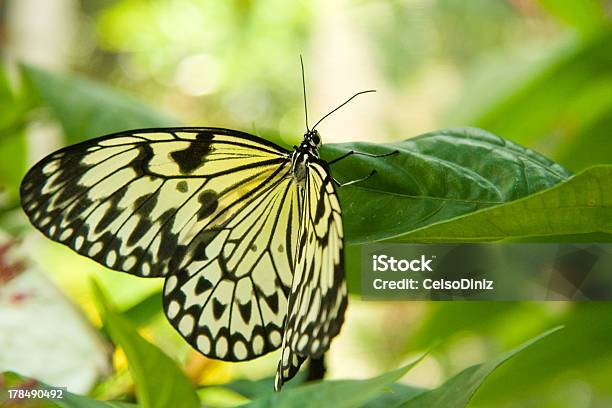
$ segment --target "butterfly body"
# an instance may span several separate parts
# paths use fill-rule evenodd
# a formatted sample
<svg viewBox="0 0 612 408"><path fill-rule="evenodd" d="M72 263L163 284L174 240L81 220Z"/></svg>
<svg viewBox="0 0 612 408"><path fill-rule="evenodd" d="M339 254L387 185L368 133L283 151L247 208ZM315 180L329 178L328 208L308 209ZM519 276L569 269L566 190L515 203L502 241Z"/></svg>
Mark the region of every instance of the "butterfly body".
<svg viewBox="0 0 612 408"><path fill-rule="evenodd" d="M343 257L343 236L341 211L329 167L319 156L320 136L316 130L308 130L301 144L290 151L257 136L224 128L164 128L126 131L90 140L60 150L44 158L29 171L21 185L22 205L32 224L47 236L112 269L143 277L165 277L163 293L164 312L172 325L195 348L208 357L230 361L245 361L278 349L282 349L275 388L293 376L307 357L321 357L342 325L347 302Z"/></svg>
<svg viewBox="0 0 612 408"><path fill-rule="evenodd" d="M319 160L319 152L321 141L318 131L314 130L310 130L305 133L303 142L298 146L294 146L294 150L291 156L293 179L298 184L302 184L306 177L307 169L309 162Z"/></svg>

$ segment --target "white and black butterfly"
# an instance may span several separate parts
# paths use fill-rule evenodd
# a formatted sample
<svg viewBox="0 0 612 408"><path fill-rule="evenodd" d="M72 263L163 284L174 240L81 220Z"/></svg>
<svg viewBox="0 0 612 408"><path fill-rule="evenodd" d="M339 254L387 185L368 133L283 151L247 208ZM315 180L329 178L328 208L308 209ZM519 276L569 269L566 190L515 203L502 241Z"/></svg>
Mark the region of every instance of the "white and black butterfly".
<svg viewBox="0 0 612 408"><path fill-rule="evenodd" d="M294 376L305 358L320 358L342 327L347 301L347 289L344 277L343 230L340 205L328 164L319 157L320 136L315 127L305 133L302 143L289 151L254 135L222 128L170 128L134 130L112 134L64 148L44 158L27 173L21 185L22 206L34 226L47 236L110 268L143 277L164 277L163 301L165 313L171 323L192 346L208 357L229 361L248 360L282 347L275 385L276 390Z"/></svg>

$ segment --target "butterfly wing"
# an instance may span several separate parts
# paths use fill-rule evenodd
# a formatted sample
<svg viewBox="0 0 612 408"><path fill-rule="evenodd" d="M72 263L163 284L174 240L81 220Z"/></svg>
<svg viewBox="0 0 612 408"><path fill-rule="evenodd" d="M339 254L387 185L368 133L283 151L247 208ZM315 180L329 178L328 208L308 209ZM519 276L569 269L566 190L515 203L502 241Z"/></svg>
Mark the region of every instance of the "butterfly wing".
<svg viewBox="0 0 612 408"><path fill-rule="evenodd" d="M167 277L164 288L164 306L167 317L185 339L207 356L234 361L250 359L280 347L296 250L299 215L297 189L291 178L289 152L269 142L251 135L226 129L206 128L173 128L134 131L94 139L61 150L45 158L30 170L21 185L22 206L33 224L47 236L110 268L145 277Z"/></svg>
<svg viewBox="0 0 612 408"><path fill-rule="evenodd" d="M275 389L279 391L283 383L294 376L302 363L307 357L318 358L328 349L332 338L338 334L343 323L347 302L347 290L344 275L343 244L343 230L340 205L328 166L322 160L313 160L309 165L304 187L302 213L300 220L300 228L293 281L289 299L288 314L283 341L281 358L276 376Z"/></svg>

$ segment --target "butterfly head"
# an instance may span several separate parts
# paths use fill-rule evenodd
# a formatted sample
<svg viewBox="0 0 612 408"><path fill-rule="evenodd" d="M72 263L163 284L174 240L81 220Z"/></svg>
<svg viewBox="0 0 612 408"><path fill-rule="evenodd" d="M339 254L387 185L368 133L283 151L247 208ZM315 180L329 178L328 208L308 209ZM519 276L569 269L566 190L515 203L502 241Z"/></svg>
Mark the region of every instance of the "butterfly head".
<svg viewBox="0 0 612 408"><path fill-rule="evenodd" d="M313 148L318 151L321 145L321 138L319 133L316 129L312 129L307 131L304 135L304 139L302 143L306 147L310 147L311 149Z"/></svg>

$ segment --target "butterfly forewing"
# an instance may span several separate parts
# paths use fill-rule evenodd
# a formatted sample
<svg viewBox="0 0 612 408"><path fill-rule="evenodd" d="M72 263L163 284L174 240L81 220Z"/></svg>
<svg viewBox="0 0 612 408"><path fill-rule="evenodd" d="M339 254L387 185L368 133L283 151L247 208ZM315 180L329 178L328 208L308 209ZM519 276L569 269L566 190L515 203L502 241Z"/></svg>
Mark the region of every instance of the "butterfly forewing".
<svg viewBox="0 0 612 408"><path fill-rule="evenodd" d="M319 358L329 347L331 339L338 334L342 325L347 304L347 290L344 277L343 250L343 231L340 204L334 189L333 181L327 165L323 162L315 159L311 161L305 181L302 212L293 282L289 299L287 322L283 339L282 352L274 388L279 390L283 383L294 376L302 362L308 357Z"/></svg>
<svg viewBox="0 0 612 408"><path fill-rule="evenodd" d="M22 204L32 223L48 237L62 243L110 268L146 277L167 276L164 292L165 311L170 321L191 344L208 356L233 361L249 359L280 347L296 251L299 217L297 188L291 180L291 165L288 152L266 141L250 135L223 129L205 128L173 129L133 131L92 140L61 150L42 160L25 177L21 187Z"/></svg>
<svg viewBox="0 0 612 408"><path fill-rule="evenodd" d="M164 276L192 258L205 256L203 248L224 225L232 213L248 204L256 194L276 177L281 177L278 166L287 163L283 152L253 140L231 137L206 129L187 131L178 128L175 132L137 131L89 141L62 150L46 158L33 167L23 181L21 193L23 206L33 224L46 235L111 268L143 276Z"/></svg>

